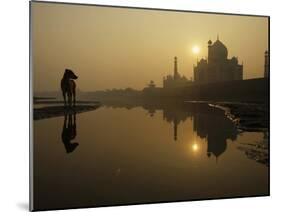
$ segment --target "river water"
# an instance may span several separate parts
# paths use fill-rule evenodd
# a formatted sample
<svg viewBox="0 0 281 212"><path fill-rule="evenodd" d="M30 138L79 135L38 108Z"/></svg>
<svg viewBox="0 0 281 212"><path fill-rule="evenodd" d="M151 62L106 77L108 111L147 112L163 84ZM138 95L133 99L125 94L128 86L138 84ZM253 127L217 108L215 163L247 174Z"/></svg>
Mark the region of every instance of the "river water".
<svg viewBox="0 0 281 212"><path fill-rule="evenodd" d="M168 104L164 103L150 104L123 104L116 103L103 106L93 111L68 116L45 119L34 122L34 203L35 209L54 209L142 203L175 201L230 197L269 195L268 180L268 166L264 163L258 161L253 157L249 157L248 147L255 147L257 142L262 143L264 139L264 134L259 132L239 132L230 120L226 118L222 110L210 107L206 104Z"/></svg>

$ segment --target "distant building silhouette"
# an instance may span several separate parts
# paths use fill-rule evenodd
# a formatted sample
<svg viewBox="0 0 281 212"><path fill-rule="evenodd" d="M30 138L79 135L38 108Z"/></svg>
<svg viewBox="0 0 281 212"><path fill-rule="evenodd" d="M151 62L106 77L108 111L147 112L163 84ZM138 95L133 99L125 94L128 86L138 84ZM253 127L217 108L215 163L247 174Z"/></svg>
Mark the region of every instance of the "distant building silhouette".
<svg viewBox="0 0 281 212"><path fill-rule="evenodd" d="M151 88L155 88L156 86L153 80L152 80L148 83L148 87Z"/></svg>
<svg viewBox="0 0 281 212"><path fill-rule="evenodd" d="M152 80L150 80L150 81L147 85L142 91L142 93L145 94L143 95L147 97L150 96L159 96L161 93L161 88L157 87L154 81Z"/></svg>
<svg viewBox="0 0 281 212"><path fill-rule="evenodd" d="M269 76L269 52L267 51L265 51L265 55L264 70L264 78L268 78Z"/></svg>
<svg viewBox="0 0 281 212"><path fill-rule="evenodd" d="M207 83L227 81L238 80L243 80L243 65L238 64L238 57L233 57L230 59L228 59L228 51L225 45L218 38L213 44L211 40L208 41L208 58L203 60L203 58L199 61L197 61L197 65L194 68L194 83Z"/></svg>
<svg viewBox="0 0 281 212"><path fill-rule="evenodd" d="M181 76L178 71L177 57L174 57L174 75L169 75L163 78L163 87L166 88L172 88L185 87L187 84L192 83L190 79L189 81L185 76Z"/></svg>

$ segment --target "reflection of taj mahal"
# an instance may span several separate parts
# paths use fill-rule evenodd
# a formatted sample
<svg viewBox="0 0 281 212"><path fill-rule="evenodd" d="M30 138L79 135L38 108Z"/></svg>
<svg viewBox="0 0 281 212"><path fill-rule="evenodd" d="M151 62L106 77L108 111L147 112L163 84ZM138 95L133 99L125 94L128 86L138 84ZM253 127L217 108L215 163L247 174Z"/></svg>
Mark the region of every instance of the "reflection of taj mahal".
<svg viewBox="0 0 281 212"><path fill-rule="evenodd" d="M171 124L172 125L170 129L173 135L174 136L170 138L176 142L181 142L178 136L178 127L184 123L191 118L193 126L193 130L199 137L207 142L207 150L206 155L209 157L214 157L217 159L226 151L227 147L227 140L234 141L237 139L238 132L235 126L232 121L225 116L224 111L216 108L211 107L207 104L199 104L201 103L193 104L193 103L169 101L165 102L155 101L146 101L141 103L137 103L132 105L124 103L118 102L114 105L110 104L106 106L112 106L117 108L122 107L129 109L140 106L147 111L152 118L157 111L162 111L163 115L163 120Z"/></svg>
<svg viewBox="0 0 281 212"><path fill-rule="evenodd" d="M181 105L175 106L170 105L162 108L163 112L163 116L164 120L168 122L173 124L174 137L174 141L177 141L178 134L177 131L178 125L185 122L187 118L192 118L193 122L193 129L199 137L206 140L207 144L207 156L210 157L213 155L216 159L226 151L227 145L227 139L233 141L237 139L238 132L235 125L224 115L224 111L210 107L210 106L202 104L198 104L194 105L190 104L185 104Z"/></svg>
<svg viewBox="0 0 281 212"><path fill-rule="evenodd" d="M213 44L211 40L208 41L208 58L197 61L197 65L194 68L194 82L199 83L207 83L227 81L238 80L243 80L243 65L238 64L238 57L233 57L230 59L228 59L228 51L225 45L218 38Z"/></svg>

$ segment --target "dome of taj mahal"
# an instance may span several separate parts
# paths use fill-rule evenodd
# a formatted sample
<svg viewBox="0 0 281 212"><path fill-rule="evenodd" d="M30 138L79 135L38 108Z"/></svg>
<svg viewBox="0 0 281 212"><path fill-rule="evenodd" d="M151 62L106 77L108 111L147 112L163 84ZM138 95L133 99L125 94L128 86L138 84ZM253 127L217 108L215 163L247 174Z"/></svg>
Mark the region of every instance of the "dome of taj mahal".
<svg viewBox="0 0 281 212"><path fill-rule="evenodd" d="M217 57L222 58L220 57L227 58L228 52L228 51L226 47L220 40L216 40L213 44L212 47L212 51Z"/></svg>

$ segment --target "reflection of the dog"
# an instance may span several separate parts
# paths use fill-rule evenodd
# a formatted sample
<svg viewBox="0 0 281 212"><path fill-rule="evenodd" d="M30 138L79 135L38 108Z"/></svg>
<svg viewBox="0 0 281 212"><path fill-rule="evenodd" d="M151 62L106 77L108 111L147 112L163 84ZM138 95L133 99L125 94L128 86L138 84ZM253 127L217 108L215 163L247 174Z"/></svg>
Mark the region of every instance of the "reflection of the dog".
<svg viewBox="0 0 281 212"><path fill-rule="evenodd" d="M69 153L73 152L77 147L79 144L76 142L72 143L71 141L76 138L76 113L68 112L64 114L64 122L62 132L62 136L61 134L63 144L64 144L66 152Z"/></svg>

